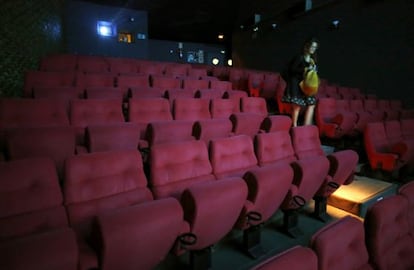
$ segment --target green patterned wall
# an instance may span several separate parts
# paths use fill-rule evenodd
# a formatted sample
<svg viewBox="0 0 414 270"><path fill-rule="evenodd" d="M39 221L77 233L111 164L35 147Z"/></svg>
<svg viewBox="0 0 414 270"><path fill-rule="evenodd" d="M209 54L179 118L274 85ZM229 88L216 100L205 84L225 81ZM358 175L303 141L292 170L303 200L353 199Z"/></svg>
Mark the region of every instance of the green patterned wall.
<svg viewBox="0 0 414 270"><path fill-rule="evenodd" d="M40 58L45 55L64 51L63 31L62 27L64 0L0 0L0 96L20 96L22 92L24 75L27 70L34 69L38 69Z"/></svg>

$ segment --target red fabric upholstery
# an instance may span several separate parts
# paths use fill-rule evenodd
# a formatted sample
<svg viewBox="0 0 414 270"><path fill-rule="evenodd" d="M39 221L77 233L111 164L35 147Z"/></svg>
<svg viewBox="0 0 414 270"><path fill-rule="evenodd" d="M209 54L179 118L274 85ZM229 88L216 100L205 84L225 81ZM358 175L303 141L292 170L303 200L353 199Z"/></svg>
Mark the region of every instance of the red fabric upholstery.
<svg viewBox="0 0 414 270"><path fill-rule="evenodd" d="M57 228L64 227L68 224L65 211L62 205L62 195L60 189L55 167L52 160L47 158L30 158L6 162L0 162L0 241Z"/></svg>
<svg viewBox="0 0 414 270"><path fill-rule="evenodd" d="M86 89L92 87L114 87L115 85L115 75L107 72L103 72L105 73L89 73L85 74L81 73L78 73L76 77L76 86L80 88Z"/></svg>
<svg viewBox="0 0 414 270"><path fill-rule="evenodd" d="M363 103L364 105L364 110L368 112L372 115L373 119L372 122L383 121L385 118L385 112L377 107L377 100L375 99L365 99Z"/></svg>
<svg viewBox="0 0 414 270"><path fill-rule="evenodd" d="M229 137L233 135L232 130L232 122L228 119L222 118L222 119L218 118L216 119L212 119L200 120L194 123L193 130L193 136L198 140L202 140L208 145L211 139Z"/></svg>
<svg viewBox="0 0 414 270"><path fill-rule="evenodd" d="M285 164L279 163L260 168L254 168L245 173L243 177L247 184L248 188L248 202L243 209L236 226L242 229L246 229L252 226L257 225L266 221L279 209L291 186L293 175L293 169ZM249 214L252 212L259 213L261 218L258 220L253 220L249 219ZM275 177L275 173L277 173L277 177Z"/></svg>
<svg viewBox="0 0 414 270"><path fill-rule="evenodd" d="M39 270L49 269L70 270L77 270L78 256L76 238L74 232L68 228L61 228L63 229L53 230L28 236L11 241L0 242L0 257L2 269L24 270L28 269Z"/></svg>
<svg viewBox="0 0 414 270"><path fill-rule="evenodd" d="M234 89L247 90L247 74L245 70L241 68L230 68L229 71L229 77L228 79L231 83L232 81L232 88Z"/></svg>
<svg viewBox="0 0 414 270"><path fill-rule="evenodd" d="M176 120L190 120L195 121L203 119L210 119L211 117L209 106L209 100L205 99L185 98L175 98L173 105L173 118Z"/></svg>
<svg viewBox="0 0 414 270"><path fill-rule="evenodd" d="M113 123L115 124L95 125L91 125L86 128L86 145L88 149L88 152L95 152L117 150L137 150L139 145L139 141L141 132L141 126L137 124L131 123Z"/></svg>
<svg viewBox="0 0 414 270"><path fill-rule="evenodd" d="M258 134L256 137L255 151L260 166L265 166L277 162L283 162L286 164L296 161L296 158L288 131L274 131L276 132Z"/></svg>
<svg viewBox="0 0 414 270"><path fill-rule="evenodd" d="M152 269L165 258L183 229L188 228L184 220L183 211L180 204L176 199L171 198L168 198L142 203L138 205L112 211L98 216L97 220L98 234L96 238L98 246L103 246L100 250L100 264L102 269L110 270L121 269L126 270L131 269Z"/></svg>
<svg viewBox="0 0 414 270"><path fill-rule="evenodd" d="M129 94L130 99L141 98L163 98L165 94L165 89L160 88L148 87L138 86L140 87L131 87L128 92L129 92L128 96Z"/></svg>
<svg viewBox="0 0 414 270"><path fill-rule="evenodd" d="M148 146L147 127L150 122L167 120L168 121L172 120L172 115L169 102L163 98L157 98L137 98L129 99L128 114L128 121L134 123L139 126L140 132L140 148L144 148Z"/></svg>
<svg viewBox="0 0 414 270"><path fill-rule="evenodd" d="M414 181L409 182L403 185L399 188L398 193L405 197L408 201L409 206L408 209L408 219L410 227L410 232L413 237L414 237L414 210L413 212L414 206Z"/></svg>
<svg viewBox="0 0 414 270"><path fill-rule="evenodd" d="M192 134L192 131L194 122L185 120L172 120L168 121L155 121L148 124L146 138L150 147L157 144L161 144L173 142L190 141L195 139Z"/></svg>
<svg viewBox="0 0 414 270"><path fill-rule="evenodd" d="M205 89L201 88L195 93L195 97L197 98L212 99L221 99L224 95L225 91L224 90L216 89Z"/></svg>
<svg viewBox="0 0 414 270"><path fill-rule="evenodd" d="M290 248L283 252L273 256L257 265L250 270L272 270L279 269L302 270L314 270L318 269L318 259L315 253L310 248L299 246L295 246Z"/></svg>
<svg viewBox="0 0 414 270"><path fill-rule="evenodd" d="M240 99L240 104L241 112L250 113L255 113L263 116L263 118L267 116L268 116L266 101L264 98L258 97L245 97Z"/></svg>
<svg viewBox="0 0 414 270"><path fill-rule="evenodd" d="M333 269L340 270L358 269L363 270L373 269L369 262L369 256L365 244L365 234L363 222L351 216L347 216L330 223L314 233L311 239L311 248L314 250L318 257L318 269L323 270Z"/></svg>
<svg viewBox="0 0 414 270"><path fill-rule="evenodd" d="M173 88L175 89L169 89L165 91L165 93L164 97L168 99L172 107L175 99L180 99L184 98L188 99L192 99L195 97L196 91L197 90L189 89Z"/></svg>
<svg viewBox="0 0 414 270"><path fill-rule="evenodd" d="M69 127L55 127L21 128L11 129L6 132L6 143L8 158L12 160L33 157L46 157L50 158L54 161L59 177L63 177L64 162L66 158L75 154L75 128Z"/></svg>
<svg viewBox="0 0 414 270"><path fill-rule="evenodd" d="M371 264L377 269L387 269L402 270L414 268L414 239L410 232L410 227L408 219L409 204L407 199L403 196L399 195L394 195L376 203L368 209L364 222L365 226L366 242Z"/></svg>
<svg viewBox="0 0 414 270"><path fill-rule="evenodd" d="M163 63L148 61L149 62L141 63L139 66L139 73L150 75L153 75L160 76L164 74L165 64Z"/></svg>
<svg viewBox="0 0 414 270"><path fill-rule="evenodd" d="M337 189L341 184L348 184L352 182L354 171L358 162L358 154L352 150L342 150L334 153L328 156L329 164L329 173L316 195L318 196L327 197ZM321 143L319 138L318 127L311 125L305 126L292 128L292 142L296 155L299 159L299 160L319 157L325 159L325 155L321 147Z"/></svg>
<svg viewBox="0 0 414 270"><path fill-rule="evenodd" d="M188 187L183 193L181 199L181 203L183 207L185 220L190 224L191 232L197 236L196 244L186 247L190 250L197 250L205 248L217 242L230 232L239 216L247 197L247 187L244 181L239 178L231 178L218 181L213 181L202 183Z"/></svg>
<svg viewBox="0 0 414 270"><path fill-rule="evenodd" d="M176 89L181 88L181 83L182 83L181 79L178 79L174 77L166 76L152 75L154 76L151 76L152 81L151 86L153 87L165 89L165 90L170 89Z"/></svg>
<svg viewBox="0 0 414 270"><path fill-rule="evenodd" d="M236 176L241 177L247 171L258 167L258 162L254 152L253 142L251 138L245 135L238 135L230 137L213 139L210 143L210 159L213 169L214 176L219 179L228 176Z"/></svg>
<svg viewBox="0 0 414 270"><path fill-rule="evenodd" d="M155 197L158 198L172 196L179 198L184 189L192 185L206 181L210 181L215 179L212 173L212 168L209 159L207 147L205 143L201 141L188 141L190 142L172 143L160 145L155 145L151 148L150 157L150 161L151 179L150 177L151 188Z"/></svg>
<svg viewBox="0 0 414 270"><path fill-rule="evenodd" d="M359 133L363 133L367 124L370 122L374 122L375 120L373 115L369 112L365 111L362 99L357 99L355 100L350 100L350 105L349 103L350 109L351 111L356 113L358 117L358 119L355 127L356 129Z"/></svg>
<svg viewBox="0 0 414 270"><path fill-rule="evenodd" d="M104 57L100 56L83 55L79 55L77 59L77 70L83 73L108 73L109 71L109 64L105 59Z"/></svg>
<svg viewBox="0 0 414 270"><path fill-rule="evenodd" d="M329 138L340 138L346 135L352 135L354 131L354 127L357 121L356 114L351 113L337 110L336 100L333 98L320 98L316 107L315 117L316 123L319 129L320 134Z"/></svg>
<svg viewBox="0 0 414 270"><path fill-rule="evenodd" d="M212 118L228 118L232 115L231 114L240 112L240 105L239 100L235 99L212 99L210 105L210 110Z"/></svg>
<svg viewBox="0 0 414 270"><path fill-rule="evenodd" d="M234 134L238 135L242 135L240 134L251 136L249 137L254 138L254 136L262 131L261 129L263 121L266 118L262 114L245 112L241 112L239 113L233 113L230 117L231 122L232 120Z"/></svg>
<svg viewBox="0 0 414 270"><path fill-rule="evenodd" d="M207 80L203 80L187 79L183 79L183 89L190 89L194 90L205 89L209 88L209 81Z"/></svg>
<svg viewBox="0 0 414 270"><path fill-rule="evenodd" d="M108 63L109 65L109 69L111 73L121 75L119 74L136 75L138 74L139 67L138 62L131 58L113 57L105 57L105 59Z"/></svg>
<svg viewBox="0 0 414 270"><path fill-rule="evenodd" d="M61 71L46 71L30 70L25 73L23 93L25 97L32 97L32 91L34 88L45 87L69 87L74 86L75 78L75 74L74 70L65 72Z"/></svg>
<svg viewBox="0 0 414 270"><path fill-rule="evenodd" d="M249 93L251 97L260 97L263 88L264 80L264 73L260 72L248 72L247 78L247 82Z"/></svg>
<svg viewBox="0 0 414 270"><path fill-rule="evenodd" d="M228 91L226 90L232 90L232 83L228 81L214 80L212 81L210 81L210 88L213 89Z"/></svg>
<svg viewBox="0 0 414 270"><path fill-rule="evenodd" d="M2 269L76 269L78 259L76 241L73 231L69 229L65 210L62 205L62 197L55 167L52 160L45 158L32 158L0 163L0 259Z"/></svg>
<svg viewBox="0 0 414 270"><path fill-rule="evenodd" d="M77 63L77 55L71 54L55 54L51 55L48 55L41 58L40 63L40 68L38 68L42 71L73 71L76 69Z"/></svg>
<svg viewBox="0 0 414 270"><path fill-rule="evenodd" d="M127 92L123 89L116 87L112 86L106 87L94 86L96 87L87 87L85 90L85 98L88 99L118 99L121 101L127 96Z"/></svg>
<svg viewBox="0 0 414 270"><path fill-rule="evenodd" d="M118 123L125 122L122 110L122 101L118 99L88 99L84 100L71 100L70 119L71 125L77 128L76 135L77 133L77 143L84 146L84 133L85 129L88 125L101 124Z"/></svg>
<svg viewBox="0 0 414 270"><path fill-rule="evenodd" d="M150 84L149 75L145 74L133 74L135 75L129 74L122 74L117 76L117 87L123 89L128 89L138 87L150 87Z"/></svg>
<svg viewBox="0 0 414 270"><path fill-rule="evenodd" d="M67 159L65 169L65 179L63 188L64 194L64 200L71 226L75 229L78 236L78 240L80 253L80 269L86 269L93 268L98 266L97 258L95 253L87 243L87 239L91 237L92 228L91 223L94 217L100 214L116 209L127 207L154 199L151 193L147 186L147 180L143 168L142 160L138 151L132 150L123 151L98 152L74 156Z"/></svg>
<svg viewBox="0 0 414 270"><path fill-rule="evenodd" d="M166 76L175 77L183 77L188 75L188 71L191 67L192 66L188 64L178 63L168 63L165 67L165 74Z"/></svg>
<svg viewBox="0 0 414 270"><path fill-rule="evenodd" d="M261 129L265 131L266 132L285 131L289 131L291 126L292 126L292 121L290 117L285 115L269 115L263 120Z"/></svg>
<svg viewBox="0 0 414 270"><path fill-rule="evenodd" d="M241 98L248 97L248 95L246 91L240 90L235 89L233 90L228 90L224 93L223 98L234 99L240 101Z"/></svg>
<svg viewBox="0 0 414 270"><path fill-rule="evenodd" d="M392 151L392 146L388 140L385 130L384 124L381 122L376 122L367 124L364 134L364 145L371 168L375 170L380 169L391 172L397 170L405 164L405 161L400 159L398 153Z"/></svg>
<svg viewBox="0 0 414 270"><path fill-rule="evenodd" d="M65 101L69 104L69 100L83 97L83 92L78 89L77 87L71 86L49 86L51 87L45 86L47 87L44 86L40 87L34 87L33 90L33 98L40 99L38 98L60 99Z"/></svg>

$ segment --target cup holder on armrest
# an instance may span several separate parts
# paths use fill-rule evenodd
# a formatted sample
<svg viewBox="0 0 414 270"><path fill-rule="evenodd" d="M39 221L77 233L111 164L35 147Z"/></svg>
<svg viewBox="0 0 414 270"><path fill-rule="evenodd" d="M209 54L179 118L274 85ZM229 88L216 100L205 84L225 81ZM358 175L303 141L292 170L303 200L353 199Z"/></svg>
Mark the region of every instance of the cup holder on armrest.
<svg viewBox="0 0 414 270"><path fill-rule="evenodd" d="M257 222L261 220L262 220L262 215L258 212L252 211L247 213L247 221L250 225L251 224L250 221Z"/></svg>
<svg viewBox="0 0 414 270"><path fill-rule="evenodd" d="M179 240L180 244L184 247L194 245L197 241L197 236L195 234L191 233L184 233L179 236Z"/></svg>
<svg viewBox="0 0 414 270"><path fill-rule="evenodd" d="M295 204L299 207L303 207L306 203L305 197L304 199L302 196L300 196L297 195L293 197L293 200Z"/></svg>

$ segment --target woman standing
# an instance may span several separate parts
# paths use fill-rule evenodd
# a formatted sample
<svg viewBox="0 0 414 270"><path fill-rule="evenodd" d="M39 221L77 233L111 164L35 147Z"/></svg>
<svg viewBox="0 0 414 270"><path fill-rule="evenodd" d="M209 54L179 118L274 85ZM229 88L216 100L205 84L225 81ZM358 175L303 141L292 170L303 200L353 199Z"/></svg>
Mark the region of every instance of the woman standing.
<svg viewBox="0 0 414 270"><path fill-rule="evenodd" d="M316 38L310 38L304 43L302 52L294 57L289 64L288 70L286 76L286 82L287 84L284 95L282 98L282 102L289 103L292 105L292 110L291 114L293 127L297 126L299 114L301 107L306 107L305 114L304 125L308 125L312 124L316 100L315 96L306 96L302 91L299 85L307 71L316 70L316 65L317 61L316 57L316 53L319 43Z"/></svg>

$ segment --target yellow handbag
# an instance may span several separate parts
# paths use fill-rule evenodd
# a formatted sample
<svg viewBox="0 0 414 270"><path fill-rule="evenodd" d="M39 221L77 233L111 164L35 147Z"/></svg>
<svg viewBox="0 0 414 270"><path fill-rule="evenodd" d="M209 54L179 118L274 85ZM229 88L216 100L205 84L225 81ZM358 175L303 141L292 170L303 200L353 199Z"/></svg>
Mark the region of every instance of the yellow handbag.
<svg viewBox="0 0 414 270"><path fill-rule="evenodd" d="M317 70L311 70L307 72L306 73L303 80L299 83L299 85L303 93L307 96L312 96L317 94L319 86L320 83L318 75L316 71Z"/></svg>

